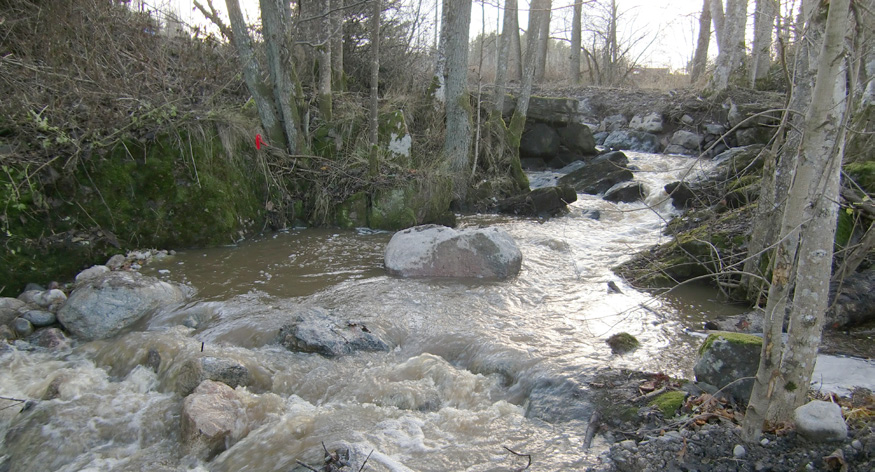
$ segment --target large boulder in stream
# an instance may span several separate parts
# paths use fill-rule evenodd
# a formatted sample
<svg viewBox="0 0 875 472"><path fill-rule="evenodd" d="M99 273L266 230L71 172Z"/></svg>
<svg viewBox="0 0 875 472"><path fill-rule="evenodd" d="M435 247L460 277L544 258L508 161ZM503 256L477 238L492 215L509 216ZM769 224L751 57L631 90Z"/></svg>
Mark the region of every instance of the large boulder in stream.
<svg viewBox="0 0 875 472"><path fill-rule="evenodd" d="M586 125L578 123L569 123L568 125L557 130L560 137L561 144L570 151L574 153L586 155L593 155L597 154L595 139L591 129Z"/></svg>
<svg viewBox="0 0 875 472"><path fill-rule="evenodd" d="M209 356L205 356L188 360L181 368L177 377L176 390L182 397L188 395L192 392L203 382L207 380L224 383L230 387L247 386L251 385L251 375L248 369L243 364L236 360L228 358L220 358Z"/></svg>
<svg viewBox="0 0 875 472"><path fill-rule="evenodd" d="M646 193L645 187L640 182L629 181L631 182L623 182L614 186L605 193L604 200L616 203L630 203L638 201L644 198Z"/></svg>
<svg viewBox="0 0 875 472"><path fill-rule="evenodd" d="M497 228L477 228L456 230L448 227L433 225L424 225L397 232L390 241L387 247L384 260L386 269L390 274L405 277L444 277L467 278L505 279L518 275L521 267L522 254L512 237L506 232Z"/></svg>
<svg viewBox="0 0 875 472"><path fill-rule="evenodd" d="M508 198L497 203L496 210L500 213L512 214L520 216L535 216L539 217L552 216L566 209L568 204L577 200L577 193L573 188L566 186L559 187L547 187L537 188L525 194Z"/></svg>
<svg viewBox="0 0 875 472"><path fill-rule="evenodd" d="M537 123L524 133L521 138L519 149L521 156L547 158L551 157L558 152L560 144L560 138L558 133L551 127L542 123Z"/></svg>
<svg viewBox="0 0 875 472"><path fill-rule="evenodd" d="M353 353L357 351L389 351L389 346L372 332L362 322L344 321L321 308L313 307L296 313L293 321L281 327L279 333L277 342L290 351L319 354L330 358Z"/></svg>
<svg viewBox="0 0 875 472"><path fill-rule="evenodd" d="M179 286L134 272L116 271L78 282L67 301L57 314L58 321L71 333L83 339L90 340L107 338L115 335L147 314L162 307L183 302L186 296Z"/></svg>
<svg viewBox="0 0 875 472"><path fill-rule="evenodd" d="M558 184L570 186L580 192L593 195L603 193L618 183L633 180L633 173L627 168L628 162L627 156L621 152L617 151L603 154L584 166L570 172L559 179Z"/></svg>

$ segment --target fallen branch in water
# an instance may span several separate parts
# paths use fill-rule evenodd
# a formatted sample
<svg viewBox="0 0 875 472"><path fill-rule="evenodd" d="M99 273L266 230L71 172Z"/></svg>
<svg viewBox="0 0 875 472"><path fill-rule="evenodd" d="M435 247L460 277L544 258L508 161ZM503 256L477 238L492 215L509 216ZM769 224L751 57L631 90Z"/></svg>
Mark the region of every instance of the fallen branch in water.
<svg viewBox="0 0 875 472"><path fill-rule="evenodd" d="M583 444L583 449L586 450L590 448L593 439L595 434L598 429L598 424L600 417L598 411L594 411L589 420L587 427Z"/></svg>

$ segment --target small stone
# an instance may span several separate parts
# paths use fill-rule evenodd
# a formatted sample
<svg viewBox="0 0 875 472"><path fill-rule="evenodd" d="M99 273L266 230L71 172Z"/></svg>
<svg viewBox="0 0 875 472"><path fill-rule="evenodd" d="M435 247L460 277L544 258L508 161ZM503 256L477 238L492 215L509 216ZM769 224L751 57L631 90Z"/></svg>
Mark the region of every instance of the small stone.
<svg viewBox="0 0 875 472"><path fill-rule="evenodd" d="M31 322L23 318L19 317L14 320L12 327L16 334L20 337L25 337L31 335L34 331L34 327Z"/></svg>
<svg viewBox="0 0 875 472"><path fill-rule="evenodd" d="M49 349L55 349L55 350L67 348L70 344L69 338L58 328L51 327L37 331L28 339L32 344Z"/></svg>
<svg viewBox="0 0 875 472"><path fill-rule="evenodd" d="M106 263L105 266L112 270L118 270L122 268L126 262L126 257L120 254L116 254L109 259Z"/></svg>
<svg viewBox="0 0 875 472"><path fill-rule="evenodd" d="M110 268L106 266L102 265L95 265L91 267L82 271L76 275L75 280L77 282L81 282L103 276L104 275L110 272Z"/></svg>
<svg viewBox="0 0 875 472"><path fill-rule="evenodd" d="M35 327L46 327L56 323L57 321L55 314L47 311L39 310L29 310L22 314L21 317L27 320Z"/></svg>
<svg viewBox="0 0 875 472"><path fill-rule="evenodd" d="M680 120L681 122L682 123L686 125L690 125L694 123L694 118L688 114L686 114L682 116Z"/></svg>
<svg viewBox="0 0 875 472"><path fill-rule="evenodd" d="M5 340L10 340L16 338L15 334L12 330L8 325L2 324L4 325L0 325L0 341Z"/></svg>
<svg viewBox="0 0 875 472"><path fill-rule="evenodd" d="M767 446L770 442L767 438L762 438L760 442L761 445L763 446Z"/></svg>
<svg viewBox="0 0 875 472"><path fill-rule="evenodd" d="M152 371L158 373L161 361L161 356L157 349L153 348L150 348L147 353L146 366L150 368Z"/></svg>
<svg viewBox="0 0 875 472"><path fill-rule="evenodd" d="M619 443L620 447L621 447L629 451L637 451L637 445L635 441L630 439L629 440L625 440Z"/></svg>
<svg viewBox="0 0 875 472"><path fill-rule="evenodd" d="M851 442L851 446L858 451L863 449L863 445L862 442L856 439Z"/></svg>
<svg viewBox="0 0 875 472"><path fill-rule="evenodd" d="M812 441L837 441L844 440L847 436L847 426L842 417L841 407L833 403L815 400L797 408L794 413L794 419L798 433Z"/></svg>
<svg viewBox="0 0 875 472"><path fill-rule="evenodd" d="M746 449L741 445L735 445L735 446L733 450L733 456L738 459L739 459L743 458L746 454Z"/></svg>

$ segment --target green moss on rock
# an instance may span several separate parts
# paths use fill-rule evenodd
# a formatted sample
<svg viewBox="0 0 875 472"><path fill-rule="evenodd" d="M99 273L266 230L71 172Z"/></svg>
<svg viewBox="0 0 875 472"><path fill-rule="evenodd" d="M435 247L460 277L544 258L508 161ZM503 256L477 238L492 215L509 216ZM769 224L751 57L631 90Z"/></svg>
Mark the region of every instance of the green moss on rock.
<svg viewBox="0 0 875 472"><path fill-rule="evenodd" d="M702 345L699 350L699 355L705 353L715 341L721 338L732 344L751 345L762 346L762 338L749 334L730 332L716 332L710 334Z"/></svg>
<svg viewBox="0 0 875 472"><path fill-rule="evenodd" d="M631 351L640 346L640 342L632 335L626 332L622 332L609 337L606 341L614 354L623 354Z"/></svg>
<svg viewBox="0 0 875 472"><path fill-rule="evenodd" d="M649 406L657 408L662 412L665 418L674 417L678 410L683 406L686 395L684 391L670 391L657 396L654 400L650 402Z"/></svg>

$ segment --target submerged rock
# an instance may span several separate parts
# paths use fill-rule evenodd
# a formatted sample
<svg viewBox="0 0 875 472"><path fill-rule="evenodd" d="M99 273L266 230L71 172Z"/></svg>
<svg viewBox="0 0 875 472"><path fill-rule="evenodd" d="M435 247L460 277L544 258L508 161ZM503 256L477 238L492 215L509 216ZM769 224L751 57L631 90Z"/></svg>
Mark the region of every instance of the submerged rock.
<svg viewBox="0 0 875 472"><path fill-rule="evenodd" d="M397 232L390 241L387 247L384 260L386 269L390 274L405 277L446 277L469 278L505 279L518 275L521 267L522 255L513 238L506 232L497 228L484 228L456 230L451 228L433 225L424 225Z"/></svg>
<svg viewBox="0 0 875 472"><path fill-rule="evenodd" d="M565 186L560 187L545 187L535 189L526 194L513 197L498 202L495 209L500 213L512 214L522 216L552 216L566 209L568 204L577 200L577 194L573 188Z"/></svg>
<svg viewBox="0 0 875 472"><path fill-rule="evenodd" d="M70 346L70 341L64 333L58 328L51 327L51 328L40 329L28 338L28 341L32 344L48 349L52 349L54 350L66 348Z"/></svg>
<svg viewBox="0 0 875 472"><path fill-rule="evenodd" d="M634 350L640 346L640 342L632 335L626 332L622 332L611 336L605 341L610 347L613 354L624 354ZM619 289L617 289L618 293Z"/></svg>
<svg viewBox="0 0 875 472"><path fill-rule="evenodd" d="M161 307L182 302L186 297L178 286L133 272L116 271L100 277L89 279L77 284L66 304L60 309L57 316L62 325L71 333L86 340L102 339L115 335L145 315Z"/></svg>
<svg viewBox="0 0 875 472"><path fill-rule="evenodd" d="M551 423L562 423L574 420L588 421L596 409L589 390L570 379L552 379L539 382L532 390L527 401L525 416L529 418L536 418Z"/></svg>
<svg viewBox="0 0 875 472"><path fill-rule="evenodd" d="M182 439L186 452L200 459L209 460L226 449L237 424L245 418L244 406L234 390L225 384L210 380L206 380L197 386L193 393L184 399L182 413Z"/></svg>
<svg viewBox="0 0 875 472"><path fill-rule="evenodd" d="M720 332L710 334L700 349L700 356L694 367L695 374L697 381L706 383L717 387L732 395L738 402L746 404L750 397L754 382L753 378L758 370L762 339L757 336L739 333ZM743 378L749 379L736 381Z"/></svg>
<svg viewBox="0 0 875 472"><path fill-rule="evenodd" d="M848 436L848 428L842 416L841 406L833 403L815 400L797 408L794 412L794 421L798 433L812 441L842 441Z"/></svg>
<svg viewBox="0 0 875 472"><path fill-rule="evenodd" d="M295 352L316 353L328 357L334 357L351 354L357 351L389 351L389 347L385 342L375 335L363 323L347 321L341 321L332 316L324 309L314 307L296 313L294 321L280 328L278 342L287 349Z"/></svg>

